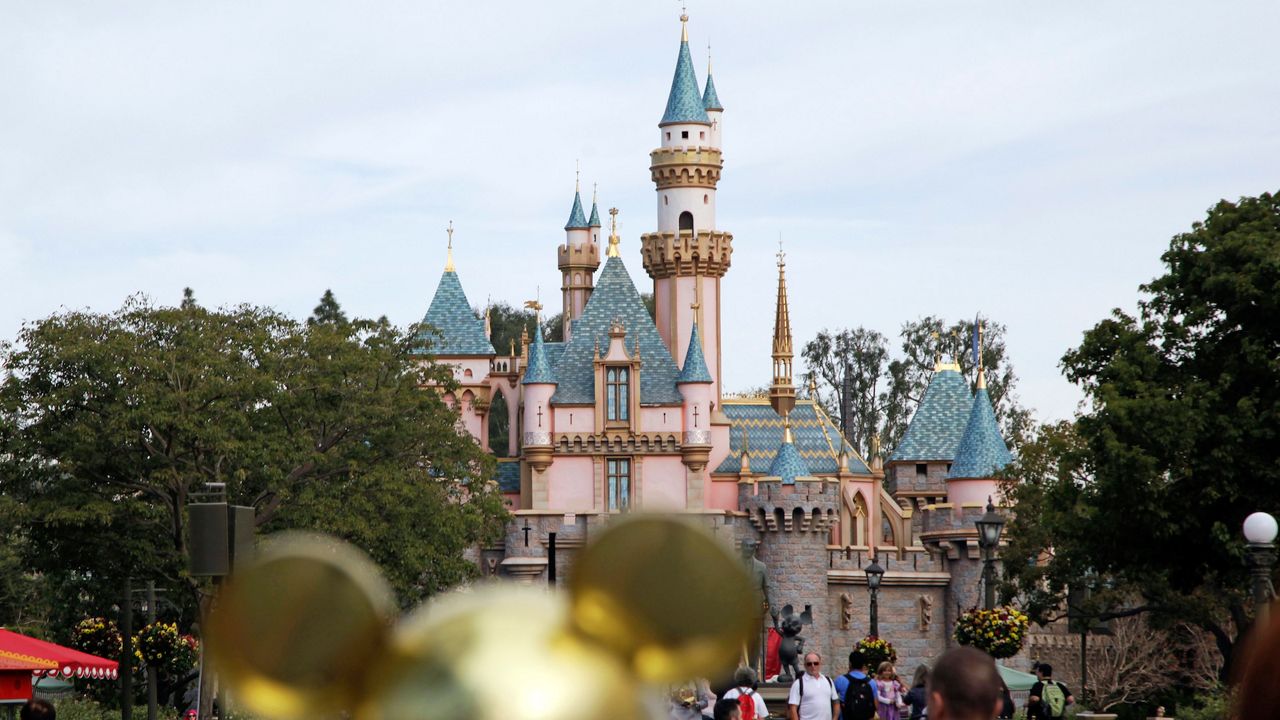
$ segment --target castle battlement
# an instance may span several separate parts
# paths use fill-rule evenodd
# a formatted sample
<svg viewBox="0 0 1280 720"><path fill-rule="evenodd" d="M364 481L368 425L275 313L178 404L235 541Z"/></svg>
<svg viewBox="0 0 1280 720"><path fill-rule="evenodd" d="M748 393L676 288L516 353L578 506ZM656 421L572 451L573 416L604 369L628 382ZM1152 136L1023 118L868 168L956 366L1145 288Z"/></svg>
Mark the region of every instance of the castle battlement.
<svg viewBox="0 0 1280 720"><path fill-rule="evenodd" d="M600 249L597 243L587 243L579 245L562 244L558 246L557 254L558 264L561 268L583 266L588 266L594 269L600 265Z"/></svg>
<svg viewBox="0 0 1280 720"><path fill-rule="evenodd" d="M798 478L795 484L784 484L778 479L766 478L755 483L740 483L739 488L739 506L755 529L762 533L784 532L813 533L827 533L837 524L839 517L839 484L815 478Z"/></svg>

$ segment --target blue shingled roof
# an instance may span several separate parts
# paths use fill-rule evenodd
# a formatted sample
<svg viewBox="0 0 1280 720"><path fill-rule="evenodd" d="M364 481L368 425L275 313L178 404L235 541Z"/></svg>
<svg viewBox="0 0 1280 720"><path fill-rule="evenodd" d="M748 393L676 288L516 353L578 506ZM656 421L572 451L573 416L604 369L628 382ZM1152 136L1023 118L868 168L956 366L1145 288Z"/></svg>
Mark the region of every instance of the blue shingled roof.
<svg viewBox="0 0 1280 720"><path fill-rule="evenodd" d="M566 230L575 229L585 229L589 227L583 209L579 191L575 191L574 199L569 219L564 229Z"/></svg>
<svg viewBox="0 0 1280 720"><path fill-rule="evenodd" d="M692 327L690 340L684 364L676 381L678 383L709 383L713 382L705 361L699 329L696 320Z"/></svg>
<svg viewBox="0 0 1280 720"><path fill-rule="evenodd" d="M979 387L975 394L968 420L962 437L958 445L948 478L992 478L1013 460L1000 432L986 387Z"/></svg>
<svg viewBox="0 0 1280 720"><path fill-rule="evenodd" d="M530 348L528 362L521 383L525 385L539 383L554 384L556 380L545 350L540 329L535 329L534 338Z"/></svg>
<svg viewBox="0 0 1280 720"><path fill-rule="evenodd" d="M682 40L680 47L677 63L666 108L659 126L674 123L697 123L710 124L697 83L688 43Z"/></svg>
<svg viewBox="0 0 1280 720"><path fill-rule="evenodd" d="M725 398L721 408L731 425L729 454L713 472L718 473L737 473L740 469L743 430L747 433L750 469L754 474L767 475L781 446L784 433L782 419L764 399L743 399ZM790 414L794 446L812 475L832 475L838 471L840 450L847 452L849 471L855 474L870 475L870 470L854 448L844 439L834 422L808 399L800 399Z"/></svg>
<svg viewBox="0 0 1280 720"><path fill-rule="evenodd" d="M447 269L442 276L423 322L440 332L438 337L432 334L429 329L419 334L418 339L424 341L427 351L438 356L469 355L497 355L485 332L483 321L477 317L471 308L456 272Z"/></svg>
<svg viewBox="0 0 1280 720"><path fill-rule="evenodd" d="M957 369L946 368L935 372L901 440L890 457L890 461L949 461L954 458L956 449L964 430L973 402L968 384Z"/></svg>
<svg viewBox="0 0 1280 720"><path fill-rule="evenodd" d="M590 215L588 226L595 228L601 227L601 223L598 211L598 207L597 203L593 201L592 209Z"/></svg>
<svg viewBox="0 0 1280 720"><path fill-rule="evenodd" d="M702 98L704 108L709 111L713 110L722 111L724 109L719 100L712 77L709 71L707 78Z"/></svg>
<svg viewBox="0 0 1280 720"><path fill-rule="evenodd" d="M632 352L639 337L642 366L640 373L640 403L645 404L680 404L684 400L675 386L678 369L619 257L608 257L582 314L575 322L571 339L565 346L562 357L554 370L558 386L552 403L594 403L594 359L597 342L603 354L609 346L609 327L616 318L626 329L625 343L628 353Z"/></svg>
<svg viewBox="0 0 1280 720"><path fill-rule="evenodd" d="M793 442L782 442L779 447L770 466L767 475L781 478L783 484L794 484L796 477L810 477L810 473Z"/></svg>
<svg viewBox="0 0 1280 720"><path fill-rule="evenodd" d="M564 353L565 347L565 343L561 342L544 342L544 350L550 365L553 370L558 367Z"/></svg>
<svg viewBox="0 0 1280 720"><path fill-rule="evenodd" d="M520 493L520 485L521 473L519 459L498 459L496 465L495 479L498 483L501 493Z"/></svg>

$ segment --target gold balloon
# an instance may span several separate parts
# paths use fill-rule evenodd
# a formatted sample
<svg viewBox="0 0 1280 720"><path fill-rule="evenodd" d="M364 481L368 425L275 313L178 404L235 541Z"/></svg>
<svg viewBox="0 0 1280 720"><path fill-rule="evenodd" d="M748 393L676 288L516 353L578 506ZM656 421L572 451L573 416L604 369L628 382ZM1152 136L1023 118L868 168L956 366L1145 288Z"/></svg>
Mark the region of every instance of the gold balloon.
<svg viewBox="0 0 1280 720"><path fill-rule="evenodd" d="M366 703L355 713L358 720L627 720L648 717L636 685L619 659L568 632L567 606L562 597L540 589L491 585L472 592L452 593L416 611L396 627L388 654L372 676Z"/></svg>
<svg viewBox="0 0 1280 720"><path fill-rule="evenodd" d="M740 559L703 529L676 518L661 516L635 516L610 526L587 546L572 567L570 583L574 629L625 659L634 674L643 680L655 683L680 682L692 677L716 677L733 667L744 645L756 634L760 618L756 595Z"/></svg>
<svg viewBox="0 0 1280 720"><path fill-rule="evenodd" d="M249 566L238 569L218 596L210 621L209 650L217 668L232 688L236 701L263 715L283 720L330 715L358 705L367 671L383 654L396 608L391 590L372 561L351 545L319 535L288 533L272 538Z"/></svg>

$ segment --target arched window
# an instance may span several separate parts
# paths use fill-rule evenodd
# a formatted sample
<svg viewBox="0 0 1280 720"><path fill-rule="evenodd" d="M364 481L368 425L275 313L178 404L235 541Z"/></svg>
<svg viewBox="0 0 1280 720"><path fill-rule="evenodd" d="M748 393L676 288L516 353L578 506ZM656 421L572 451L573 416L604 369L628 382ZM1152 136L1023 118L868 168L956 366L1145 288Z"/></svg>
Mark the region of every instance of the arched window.
<svg viewBox="0 0 1280 720"><path fill-rule="evenodd" d="M704 194L704 205L709 204L709 194Z"/></svg>
<svg viewBox="0 0 1280 720"><path fill-rule="evenodd" d="M679 228L681 231L688 230L693 230L693 217L692 213L688 211L683 211L679 217Z"/></svg>
<svg viewBox="0 0 1280 720"><path fill-rule="evenodd" d="M510 423L509 410L504 394L499 390L494 393L488 412L488 436L489 448L494 456L504 458L509 456Z"/></svg>

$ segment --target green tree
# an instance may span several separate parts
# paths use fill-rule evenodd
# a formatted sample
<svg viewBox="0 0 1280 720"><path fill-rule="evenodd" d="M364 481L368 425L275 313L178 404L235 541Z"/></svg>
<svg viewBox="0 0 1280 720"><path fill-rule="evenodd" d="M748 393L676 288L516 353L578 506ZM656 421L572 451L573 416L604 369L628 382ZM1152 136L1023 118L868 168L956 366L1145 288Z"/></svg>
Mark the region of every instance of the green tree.
<svg viewBox="0 0 1280 720"><path fill-rule="evenodd" d="M1241 522L1252 510L1280 508L1280 465L1275 460L1280 441L1280 322L1280 196L1266 195L1217 204L1190 231L1175 236L1162 258L1165 273L1140 288L1145 295L1135 316L1118 309L1085 333L1082 343L1063 357L1065 376L1082 387L1091 404L1073 423L1049 427L1022 450L1006 488L1019 509L1009 528L1010 552L1017 557L1040 557L1041 564L1007 563L1010 588L1024 593L1041 615L1058 607L1068 584L1087 571L1096 575L1113 597L1098 601L1098 613L1153 612L1156 616L1192 620L1211 633L1228 661L1240 632L1250 624ZM1115 602L1125 593L1141 599L1136 603Z"/></svg>
<svg viewBox="0 0 1280 720"><path fill-rule="evenodd" d="M81 589L98 607L80 607L78 615L105 614L125 577L152 578L175 587L185 583L186 503L208 482L225 482L231 500L255 506L262 529L306 528L333 532L363 546L386 570L406 605L473 572L461 551L494 530L506 515L492 482L492 462L460 428L459 416L423 384L451 387L451 373L415 354L415 335L380 320L345 320L331 294L308 323L300 323L267 309L245 306L209 311L188 298L180 307L158 307L137 296L113 313L63 312L23 327L16 344L4 348L3 364L10 370L0 389L0 491L17 502L27 568ZM194 615L195 593L190 593L185 619Z"/></svg>
<svg viewBox="0 0 1280 720"><path fill-rule="evenodd" d="M847 439L869 458L873 455L872 438L878 436L881 456L887 457L901 439L933 373L938 358L954 358L971 386L976 383L976 369L968 349L974 321L964 320L949 324L939 317L928 316L901 326L899 355L891 355L887 338L878 332L860 327L836 331L824 330L801 348L809 379L817 384L819 399L832 417L837 418ZM1006 440L1015 448L1021 445L1032 425L1031 411L1021 406L1014 391L1018 378L1006 355L1004 325L984 319L982 358L994 409Z"/></svg>

